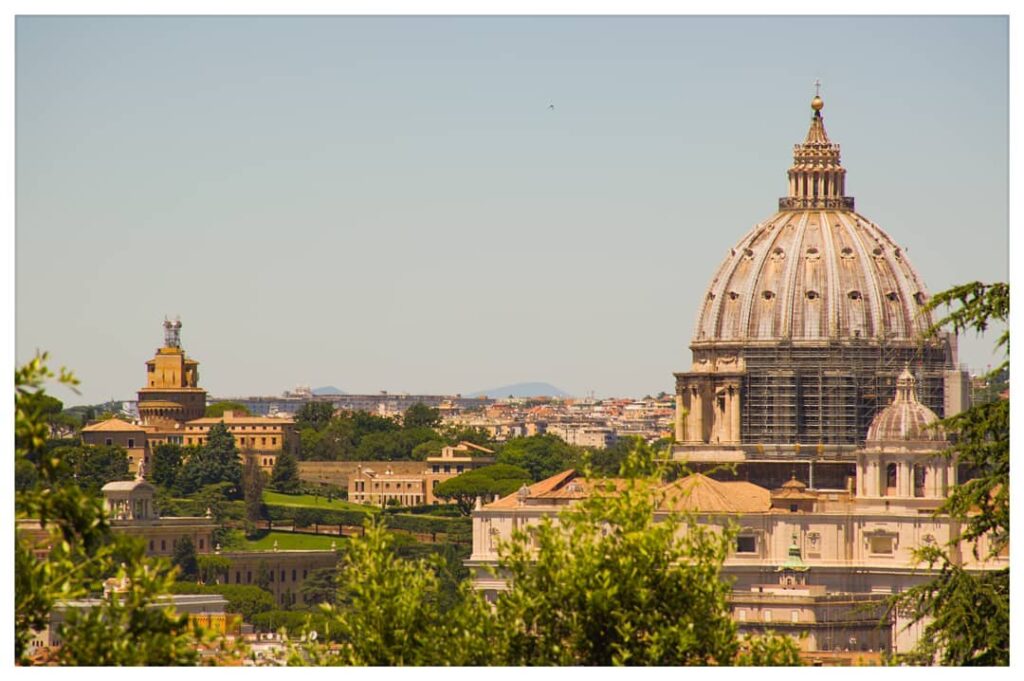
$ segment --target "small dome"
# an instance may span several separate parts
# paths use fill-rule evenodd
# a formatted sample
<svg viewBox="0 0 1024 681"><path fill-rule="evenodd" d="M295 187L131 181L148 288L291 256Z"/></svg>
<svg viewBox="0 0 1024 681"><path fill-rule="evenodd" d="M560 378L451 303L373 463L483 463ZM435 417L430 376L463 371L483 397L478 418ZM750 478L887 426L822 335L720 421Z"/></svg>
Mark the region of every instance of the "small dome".
<svg viewBox="0 0 1024 681"><path fill-rule="evenodd" d="M815 96L812 100L811 104L811 108L815 111L820 111L823 107L823 101L819 96Z"/></svg>
<svg viewBox="0 0 1024 681"><path fill-rule="evenodd" d="M869 427L866 438L867 447L893 441L925 443L931 442L940 443L947 441L941 428L933 427L939 417L930 409L918 402L915 390L916 380L907 368L898 377L895 397L892 403L877 414Z"/></svg>

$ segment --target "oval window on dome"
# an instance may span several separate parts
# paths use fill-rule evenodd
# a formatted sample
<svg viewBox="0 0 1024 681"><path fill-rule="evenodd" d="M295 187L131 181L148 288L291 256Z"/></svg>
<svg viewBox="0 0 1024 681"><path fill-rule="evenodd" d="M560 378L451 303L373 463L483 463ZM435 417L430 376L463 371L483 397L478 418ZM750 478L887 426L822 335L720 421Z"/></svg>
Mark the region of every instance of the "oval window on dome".
<svg viewBox="0 0 1024 681"><path fill-rule="evenodd" d="M816 256L820 253L819 252L818 248L811 246L813 247L809 247L806 251L807 256Z"/></svg>
<svg viewBox="0 0 1024 681"><path fill-rule="evenodd" d="M842 248L840 252L841 257L848 259L854 257L853 249L847 246Z"/></svg>
<svg viewBox="0 0 1024 681"><path fill-rule="evenodd" d="M749 248L743 248L743 253L746 258L750 258L752 259L754 254L753 250Z"/></svg>
<svg viewBox="0 0 1024 681"><path fill-rule="evenodd" d="M734 300L738 299L739 295L738 293L734 291L729 291L728 296L730 300Z"/></svg>
<svg viewBox="0 0 1024 681"><path fill-rule="evenodd" d="M819 299L819 293L813 290L809 290L806 292L806 296L808 300L815 300Z"/></svg>
<svg viewBox="0 0 1024 681"><path fill-rule="evenodd" d="M894 254L894 258L897 260L901 260L902 256L901 250L899 249L895 249Z"/></svg>
<svg viewBox="0 0 1024 681"><path fill-rule="evenodd" d="M765 290L764 292L763 290L762 297L766 300L771 300L775 297L775 293L769 290Z"/></svg>
<svg viewBox="0 0 1024 681"><path fill-rule="evenodd" d="M926 297L924 293L919 291L914 294L914 298L915 302L919 305L924 305L926 301Z"/></svg>
<svg viewBox="0 0 1024 681"><path fill-rule="evenodd" d="M852 290L854 291L850 291L848 295L849 299L854 300L861 300L862 296L860 292L856 290Z"/></svg>
<svg viewBox="0 0 1024 681"><path fill-rule="evenodd" d="M886 299L892 302L899 302L899 297L898 293L894 291L890 291L885 294Z"/></svg>
<svg viewBox="0 0 1024 681"><path fill-rule="evenodd" d="M715 296L716 295L712 292L709 292L707 296L707 299L710 300L714 300Z"/></svg>
<svg viewBox="0 0 1024 681"><path fill-rule="evenodd" d="M875 247L872 251L873 256L880 258L883 256L883 249L880 247Z"/></svg>

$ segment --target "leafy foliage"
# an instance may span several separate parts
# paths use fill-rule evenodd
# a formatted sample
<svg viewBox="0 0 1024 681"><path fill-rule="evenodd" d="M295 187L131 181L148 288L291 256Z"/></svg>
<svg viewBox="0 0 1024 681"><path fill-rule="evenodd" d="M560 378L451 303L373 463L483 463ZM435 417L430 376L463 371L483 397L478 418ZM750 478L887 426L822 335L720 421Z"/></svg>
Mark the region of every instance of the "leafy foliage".
<svg viewBox="0 0 1024 681"><path fill-rule="evenodd" d="M180 474L183 463L183 451L180 445L169 443L163 443L155 446L153 453L153 463L152 470L148 472L147 478L153 483L166 488L170 488L174 486Z"/></svg>
<svg viewBox="0 0 1024 681"><path fill-rule="evenodd" d="M469 471L440 483L434 491L435 496L443 499L454 500L464 515L470 515L478 496L488 500L495 495L504 496L531 482L530 473L524 469L506 464L495 464Z"/></svg>
<svg viewBox="0 0 1024 681"><path fill-rule="evenodd" d="M69 447L59 447L51 451L50 455L62 459L65 465L63 474L60 481L62 485L71 482L77 483L85 492L98 495L103 485L112 481L130 479L128 458L124 449L117 446L76 445Z"/></svg>
<svg viewBox="0 0 1024 681"><path fill-rule="evenodd" d="M611 483L595 483L595 492L559 514L557 523L548 518L526 530L516 530L511 541L500 547L499 571L507 576L512 588L498 596L497 615L509 637L507 663L547 665L663 665L798 664L797 648L790 638L768 635L743 649L726 602L732 586L719 574L736 532L731 527L719 532L687 516L661 510L666 499L658 477L634 477L617 490ZM631 468L642 469L648 464L638 461Z"/></svg>
<svg viewBox="0 0 1024 681"><path fill-rule="evenodd" d="M250 415L250 410L244 405L238 402L228 401L222 401L206 406L204 417L221 418L226 411L232 411L235 416L246 416Z"/></svg>
<svg viewBox="0 0 1024 681"><path fill-rule="evenodd" d="M440 413L438 409L429 407L421 402L418 402L407 409L403 416L403 428L436 428L440 423Z"/></svg>
<svg viewBox="0 0 1024 681"><path fill-rule="evenodd" d="M206 443L198 449L193 451L183 467L176 483L177 490L183 494L192 494L205 486L217 484L225 484L224 490L225 498L236 499L244 497L241 482L242 470L234 438L223 423L217 423L210 428Z"/></svg>
<svg viewBox="0 0 1024 681"><path fill-rule="evenodd" d="M265 475L261 469L256 456L246 456L243 472L243 487L246 515L245 520L250 532L265 514L263 499L263 491L265 484Z"/></svg>
<svg viewBox="0 0 1024 681"><path fill-rule="evenodd" d="M220 594L228 601L226 608L228 612L242 614L244 621L250 621L257 614L271 610L275 607L274 598L272 593L257 586L233 584L207 584L203 585L186 582L179 582L171 586L172 593L187 594Z"/></svg>
<svg viewBox="0 0 1024 681"><path fill-rule="evenodd" d="M196 660L194 632L187 626L187 618L159 606L159 598L173 584L173 572L168 563L146 559L140 542L112 532L100 500L69 481L68 463L45 449L49 428L45 418L44 383L54 375L47 367L45 352L15 371L15 461L34 464L39 485L16 493L16 506L21 516L37 519L45 535L45 560L38 560L35 553L40 547L20 531L15 534L15 657L17 662L28 663L28 644L32 630L40 630L49 623L51 613L58 603L101 593L104 580L114 577L124 588L90 608L70 611L60 631L64 644L57 653L57 662L85 665L158 664L193 664ZM71 387L78 383L73 376L62 368L58 381Z"/></svg>
<svg viewBox="0 0 1024 681"><path fill-rule="evenodd" d="M536 482L575 466L579 463L581 450L568 444L556 436L548 434L515 438L506 443L498 453L497 458L498 463L513 465L527 470Z"/></svg>
<svg viewBox="0 0 1024 681"><path fill-rule="evenodd" d="M282 451L277 458L272 473L269 488L282 493L291 494L299 493L302 485L300 481L297 461L294 455L289 451Z"/></svg>
<svg viewBox="0 0 1024 681"><path fill-rule="evenodd" d="M961 522L961 536L946 547L926 546L915 551L916 560L939 572L935 578L891 598L889 610L900 609L914 622L928 620L917 647L907 660L928 665L936 660L945 665L1009 665L1009 569L976 573L964 571L956 557L963 539L979 559L993 558L1009 546L1009 474L1010 470L1009 399L999 399L975 405L938 423L952 440L947 454L972 470L973 478L954 487L938 512ZM968 330L982 333L994 322L1006 323L1009 315L1009 287L1006 283L985 284L973 282L936 294L926 306L930 311L942 306L953 309L930 328L933 335L948 326L958 333ZM1009 330L1003 331L995 345L1009 355ZM1008 357L991 373L990 377L1009 372ZM982 554L983 537L988 549Z"/></svg>
<svg viewBox="0 0 1024 681"><path fill-rule="evenodd" d="M186 580L191 580L196 578L198 574L198 568L197 557L194 544L189 536L183 535L174 541L172 557L172 564L176 566L179 570L179 579Z"/></svg>

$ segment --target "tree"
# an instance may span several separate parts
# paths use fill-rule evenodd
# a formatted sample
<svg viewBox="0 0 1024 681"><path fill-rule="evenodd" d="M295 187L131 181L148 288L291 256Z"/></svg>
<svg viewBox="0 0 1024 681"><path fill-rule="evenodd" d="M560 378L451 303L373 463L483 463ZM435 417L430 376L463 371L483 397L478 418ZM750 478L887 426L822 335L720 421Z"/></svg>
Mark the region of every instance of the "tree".
<svg viewBox="0 0 1024 681"><path fill-rule="evenodd" d="M33 631L48 626L51 612L58 603L100 592L105 579L114 578L125 587L86 611L70 610L60 632L64 643L56 653L58 663L86 665L194 664L197 658L195 638L185 615L178 615L170 609L152 607L174 582L169 563L148 559L140 542L123 535L114 535L100 500L69 481L66 461L45 453L49 428L40 405L45 382L54 375L47 367L45 352L15 371L15 461L35 464L39 485L16 493L15 504L19 517L37 518L50 546L45 561L35 558L36 544L20 532L16 532L15 555L15 661L28 663L28 644ZM58 381L73 388L78 381L63 368Z"/></svg>
<svg viewBox="0 0 1024 681"><path fill-rule="evenodd" d="M338 605L322 604L332 630L336 632L341 645L336 655L320 644L308 644L306 648L314 664L377 666L415 665L480 665L500 663L499 633L489 607L479 594L463 583L457 604L443 612L439 604L441 589L436 570L438 559L407 561L397 557L392 549L394 538L377 522L369 522L364 536L352 539L340 565Z"/></svg>
<svg viewBox="0 0 1024 681"><path fill-rule="evenodd" d="M559 514L557 524L547 517L538 525L514 532L511 541L501 546L498 572L505 575L511 587L497 597L497 617L508 638L507 665L667 665L798 664L797 647L790 638L769 636L741 642L727 602L732 587L720 574L736 532L733 527L722 530L700 524L695 517L664 511L666 498L660 478L632 477L623 487L594 480L591 494ZM633 468L642 469L648 464L637 461Z"/></svg>
<svg viewBox="0 0 1024 681"><path fill-rule="evenodd" d="M182 469L176 484L179 492L186 495L191 494L208 484L227 483L226 496L231 499L237 499L242 497L241 481L242 473L239 457L234 438L222 422L213 425L209 431L206 443L191 454Z"/></svg>
<svg viewBox="0 0 1024 681"><path fill-rule="evenodd" d="M206 407L204 417L221 418L226 411L232 411L237 416L246 416L251 415L250 410L244 405L238 402L228 401L221 401Z"/></svg>
<svg viewBox="0 0 1024 681"><path fill-rule="evenodd" d="M157 444L153 451L153 465L147 476L151 482L162 487L171 488L175 483L181 471L183 459L182 449L180 445L169 443Z"/></svg>
<svg viewBox="0 0 1024 681"><path fill-rule="evenodd" d="M251 621L255 615L275 609L274 597L272 593L257 586L251 585L227 584L199 584L184 582L176 582L171 589L172 593L183 594L221 594L227 601L226 612L241 614L245 621Z"/></svg>
<svg viewBox="0 0 1024 681"><path fill-rule="evenodd" d="M334 408L332 404L328 402L318 401L305 402L295 415L295 423L298 430L306 428L311 428L318 431L324 428L332 418L334 413Z"/></svg>
<svg viewBox="0 0 1024 681"><path fill-rule="evenodd" d="M120 447L102 445L98 446L77 444L73 446L58 447L51 451L50 455L62 459L66 465L62 482L75 482L86 491L95 494L99 493L103 485L112 481L130 479L128 458L124 449Z"/></svg>
<svg viewBox="0 0 1024 681"><path fill-rule="evenodd" d="M300 592L303 599L307 604L314 604L325 603L333 605L337 601L338 587L338 571L337 567L313 569L300 588Z"/></svg>
<svg viewBox="0 0 1024 681"><path fill-rule="evenodd" d="M407 409L403 416L403 427L407 429L412 428L436 428L440 423L440 413L438 409L432 408L421 402L418 402Z"/></svg>
<svg viewBox="0 0 1024 681"><path fill-rule="evenodd" d="M936 660L945 665L1009 665L1009 569L979 573L966 572L954 557L961 541L973 546L974 555L990 559L1009 547L1009 399L1000 399L975 405L963 412L941 420L938 425L950 436L949 454L972 470L975 477L954 487L938 511L962 523L961 534L948 546L928 546L915 550L915 558L939 572L934 579L897 595L890 600L890 610L900 608L914 622L929 620L910 661L929 664ZM931 298L925 309L934 310L943 305L950 312L932 326L928 333L935 334L950 326L956 334L970 329L981 335L994 322L1006 323L1009 315L1009 286L1004 283L986 284L975 282L946 290ZM1009 329L997 338L996 349L1009 353ZM1010 368L1007 358L988 375L994 378ZM979 539L988 538L988 553L980 556Z"/></svg>
<svg viewBox="0 0 1024 681"><path fill-rule="evenodd" d="M172 564L179 568L179 572L178 579L184 581L197 579L198 573L198 567L197 558L194 545L190 537L185 535L178 538L173 544Z"/></svg>
<svg viewBox="0 0 1024 681"><path fill-rule="evenodd" d="M231 561L225 557L215 554L203 554L196 557L198 576L199 581L204 584L212 584L219 583L221 576L226 574L231 566Z"/></svg>
<svg viewBox="0 0 1024 681"><path fill-rule="evenodd" d="M296 494L300 492L301 482L299 478L298 465L294 456L291 452L286 450L281 452L278 456L274 465L269 486L276 491L287 494Z"/></svg>
<svg viewBox="0 0 1024 681"><path fill-rule="evenodd" d="M580 450L568 444L556 436L548 434L515 438L506 443L497 456L497 462L520 467L528 470L535 481L539 481L577 465L580 459Z"/></svg>
<svg viewBox="0 0 1024 681"><path fill-rule="evenodd" d="M265 476L259 465L258 457L249 454L245 460L245 466L243 472L243 484L246 518L247 534L253 534L258 523L264 515L263 492L265 481Z"/></svg>
<svg viewBox="0 0 1024 681"><path fill-rule="evenodd" d="M434 496L455 502L464 515L470 514L478 497L482 497L488 500L495 495L505 496L517 490L524 484L529 484L532 480L529 472L522 468L505 464L494 464L460 474L440 483L434 491Z"/></svg>

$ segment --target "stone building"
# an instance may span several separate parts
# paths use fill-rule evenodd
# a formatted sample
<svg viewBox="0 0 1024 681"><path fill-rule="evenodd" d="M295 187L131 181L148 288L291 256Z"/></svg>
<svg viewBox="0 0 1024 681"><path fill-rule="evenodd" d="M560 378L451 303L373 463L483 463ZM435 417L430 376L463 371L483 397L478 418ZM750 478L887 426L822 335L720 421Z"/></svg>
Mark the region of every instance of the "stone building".
<svg viewBox="0 0 1024 681"><path fill-rule="evenodd" d="M203 445L206 441L210 428L219 423L223 423L235 440L236 447L242 455L254 457L263 471L270 473L275 465L278 455L285 451L297 453L298 439L293 419L289 417L272 417L237 414L230 410L226 410L221 417L205 417L191 420L184 424L183 437L185 445Z"/></svg>
<svg viewBox="0 0 1024 681"><path fill-rule="evenodd" d="M854 210L854 199L846 194L846 170L840 163L840 147L828 138L822 116L823 100L816 95L811 104L813 116L804 142L795 146L793 164L788 172L788 195L779 200L778 211L745 234L731 249L717 270L702 299L691 344L691 369L676 374L676 457L693 462L734 462L744 478L774 487L789 477L795 462L799 477L813 486L843 490L854 469L853 451L864 442L871 419L891 400L898 374L907 366L916 376L921 403L942 417L967 408L967 375L957 368L955 337L925 338L933 318L923 307L928 301L927 289L905 252L882 228Z"/></svg>
<svg viewBox="0 0 1024 681"><path fill-rule="evenodd" d="M435 496L434 491L440 483L468 471L483 467L494 463L493 451L464 440L457 445L443 447L440 455L426 458L424 462L413 465L407 463L405 471L395 470L395 464L388 462L358 462L354 472L347 478L348 498L352 502L380 506L384 506L393 500L395 504L403 506L449 503Z"/></svg>

